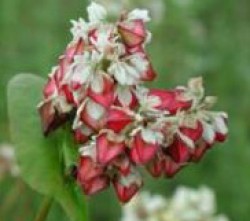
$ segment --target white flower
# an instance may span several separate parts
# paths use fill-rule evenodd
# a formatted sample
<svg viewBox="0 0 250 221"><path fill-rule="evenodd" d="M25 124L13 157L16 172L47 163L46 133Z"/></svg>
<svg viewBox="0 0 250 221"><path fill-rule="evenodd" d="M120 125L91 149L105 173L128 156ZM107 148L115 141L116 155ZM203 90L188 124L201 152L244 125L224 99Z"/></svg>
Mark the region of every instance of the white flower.
<svg viewBox="0 0 250 221"><path fill-rule="evenodd" d="M96 160L96 143L94 142L89 143L88 145L82 146L79 150L80 155L82 156L91 157L91 159Z"/></svg>
<svg viewBox="0 0 250 221"><path fill-rule="evenodd" d="M140 196L142 202L146 210L149 214L158 212L159 211L167 207L167 201L162 196L158 195L151 195L147 192L143 192Z"/></svg>
<svg viewBox="0 0 250 221"><path fill-rule="evenodd" d="M87 102L86 110L90 117L95 120L100 120L103 116L105 112L106 111L104 107L97 103L91 100L89 100L88 104Z"/></svg>
<svg viewBox="0 0 250 221"><path fill-rule="evenodd" d="M128 57L129 62L131 63L138 72L142 74L146 72L148 70L149 64L148 60L143 57L143 54L139 53L136 53Z"/></svg>
<svg viewBox="0 0 250 221"><path fill-rule="evenodd" d="M94 2L93 1L87 9L89 20L92 23L97 23L103 20L107 17L107 12L105 8L101 5Z"/></svg>
<svg viewBox="0 0 250 221"><path fill-rule="evenodd" d="M137 86L136 91L137 92L135 92L140 104L140 107L141 111L147 111L156 112L158 111L154 108L161 104L161 101L159 97L155 96L149 95L149 90L146 88L141 86Z"/></svg>
<svg viewBox="0 0 250 221"><path fill-rule="evenodd" d="M127 107L131 104L132 100L132 96L131 89L130 87L118 85L117 89L116 90L116 94L119 101L122 105L123 106Z"/></svg>
<svg viewBox="0 0 250 221"><path fill-rule="evenodd" d="M216 132L223 134L227 134L228 132L228 128L225 122L225 119L220 115L218 115L218 116L214 118L213 126L214 126Z"/></svg>
<svg viewBox="0 0 250 221"><path fill-rule="evenodd" d="M156 131L152 131L154 130L144 128L144 130L143 128L141 132L142 136L142 137L145 142L153 144L162 143L163 139L164 138L162 133Z"/></svg>
<svg viewBox="0 0 250 221"><path fill-rule="evenodd" d="M93 77L93 74L96 73L96 69L98 65L101 61L103 57L104 56L96 51L91 52L87 52L87 51L82 55L78 55L74 57L74 62L71 66L70 69L66 75L64 81L68 82L69 81L78 82L76 83L83 84L88 82L92 79L89 78Z"/></svg>
<svg viewBox="0 0 250 221"><path fill-rule="evenodd" d="M149 14L148 10L136 9L134 10L128 14L128 20L142 20L144 22L149 22L151 19L149 15Z"/></svg>
<svg viewBox="0 0 250 221"><path fill-rule="evenodd" d="M229 219L224 215L220 215L216 217L211 221L229 221Z"/></svg>
<svg viewBox="0 0 250 221"><path fill-rule="evenodd" d="M135 85L139 83L141 77L147 70L149 64L147 60L143 58L141 54L137 53L134 54L125 58L121 60L115 60L113 61L108 69L108 72L115 77L119 84L123 85L129 85L127 86Z"/></svg>
<svg viewBox="0 0 250 221"><path fill-rule="evenodd" d="M0 147L0 180L8 173L14 177L17 177L20 173L20 169L18 165L17 165L14 148L11 145L7 144L2 144Z"/></svg>
<svg viewBox="0 0 250 221"><path fill-rule="evenodd" d="M179 187L173 197L167 200L160 196L156 195L154 196L146 192L143 192L136 197L129 203L123 207L123 216L122 221L188 221L228 221L227 217L223 215L215 216L215 197L213 191L206 187L202 187L197 190L184 187Z"/></svg>
<svg viewBox="0 0 250 221"><path fill-rule="evenodd" d="M180 220L185 221L195 221L201 219L205 217L213 216L213 215L215 211L215 197L213 192L209 189L205 187L200 188L198 191L193 190L185 187L181 187L179 188L178 188L172 200L172 205L171 207L174 212L175 216Z"/></svg>
<svg viewBox="0 0 250 221"><path fill-rule="evenodd" d="M79 18L78 21L74 20L71 20L71 22L73 26L71 29L71 33L73 34L73 41L76 41L81 38L86 41L88 36L89 28L88 22L87 24L84 20L85 19Z"/></svg>
<svg viewBox="0 0 250 221"><path fill-rule="evenodd" d="M120 182L123 186L128 187L132 185L132 184L136 184L141 185L142 181L142 179L140 173L136 170L132 168L131 170L132 170L130 174L127 176L123 176L120 178Z"/></svg>
<svg viewBox="0 0 250 221"><path fill-rule="evenodd" d="M216 134L215 133L213 126L205 122L206 121L200 121L202 122L203 130L203 134L202 136L205 141L209 144L213 144L213 143L215 139Z"/></svg>
<svg viewBox="0 0 250 221"><path fill-rule="evenodd" d="M132 66L123 61L116 61L115 63L114 61L108 69L108 72L113 75L120 85L133 85L137 84L140 78L140 73Z"/></svg>

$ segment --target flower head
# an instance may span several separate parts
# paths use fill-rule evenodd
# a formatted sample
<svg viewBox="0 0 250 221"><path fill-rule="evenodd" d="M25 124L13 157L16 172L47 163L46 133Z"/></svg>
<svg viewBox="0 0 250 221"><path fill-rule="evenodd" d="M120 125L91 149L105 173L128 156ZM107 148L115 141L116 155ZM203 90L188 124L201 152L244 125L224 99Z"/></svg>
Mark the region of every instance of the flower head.
<svg viewBox="0 0 250 221"><path fill-rule="evenodd" d="M215 102L214 97L205 97L204 89L201 78L191 79L186 87L182 86L171 90L161 89L148 89L142 83L154 80L156 74L145 49L149 33L146 28L146 24L150 19L147 10L136 9L129 13L124 13L114 24L107 20L107 13L104 7L96 3L92 3L88 8L89 21L87 22L82 19L73 22L72 34L73 38L66 49L64 55L60 57L58 66L53 69L44 88L44 100L38 105L43 125L44 134L48 135L67 122L71 123L75 139L80 147L80 153L76 178L85 193L90 195L103 190L112 184L120 201L127 202L139 191L143 184L143 178L140 174L140 167L144 168L154 177L172 177L189 163L199 161L207 150L211 149L215 143L224 141L227 136L227 114L220 112L214 112L210 110Z"/></svg>
<svg viewBox="0 0 250 221"><path fill-rule="evenodd" d="M185 221L198 221L202 220L207 221L228 221L227 217L223 215L216 215L217 212L215 194L210 188L206 187L201 187L197 189L193 189L185 187L178 187L173 196L166 199L159 195L152 195L147 192L143 192L136 197L129 203L123 207L123 212L122 221Z"/></svg>

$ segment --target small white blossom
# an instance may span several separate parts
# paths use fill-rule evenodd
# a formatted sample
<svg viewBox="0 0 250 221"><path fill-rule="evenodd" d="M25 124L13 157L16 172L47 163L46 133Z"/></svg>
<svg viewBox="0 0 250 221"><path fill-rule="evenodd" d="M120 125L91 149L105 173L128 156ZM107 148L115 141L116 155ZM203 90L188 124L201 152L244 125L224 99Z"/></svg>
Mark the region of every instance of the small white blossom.
<svg viewBox="0 0 250 221"><path fill-rule="evenodd" d="M67 82L71 80L71 81L76 82L80 84L88 83L96 72L97 67L103 57L104 56L96 51L91 52L86 52L82 55L78 55L74 57L74 62L71 66L70 69L66 75L64 80Z"/></svg>
<svg viewBox="0 0 250 221"><path fill-rule="evenodd" d="M103 20L107 17L107 12L105 8L101 5L94 2L93 2L89 5L91 6L88 6L87 10L89 18L89 20L92 24L93 23L99 22Z"/></svg>
<svg viewBox="0 0 250 221"><path fill-rule="evenodd" d="M185 187L179 187L176 191L173 197L166 199L161 196L157 195L151 195L147 192L143 192L136 197L129 203L123 207L123 214L122 221L202 221L200 220L209 221L230 221L227 217L223 215L215 215L216 211L215 197L214 192L210 189L206 187L202 187L198 190L192 189Z"/></svg>
<svg viewBox="0 0 250 221"><path fill-rule="evenodd" d="M72 20L71 21L71 22L73 26L71 29L71 32L73 36L73 41L76 41L81 38L86 41L88 36L89 28L89 26L87 22L85 22L85 20L81 18L80 17L78 21Z"/></svg>
<svg viewBox="0 0 250 221"><path fill-rule="evenodd" d="M153 144L162 143L163 139L163 134L159 132L154 131L150 129L144 129L146 128L142 129L141 134L142 132L142 137L145 142Z"/></svg>
<svg viewBox="0 0 250 221"><path fill-rule="evenodd" d="M17 177L20 173L20 169L18 165L17 165L14 148L11 145L7 144L4 144L0 145L0 180L7 174L9 174L14 177Z"/></svg>
<svg viewBox="0 0 250 221"><path fill-rule="evenodd" d="M128 20L142 20L144 22L149 22L151 19L149 15L149 14L148 10L136 9L134 10L128 14Z"/></svg>
<svg viewBox="0 0 250 221"><path fill-rule="evenodd" d="M136 85L140 78L140 74L135 68L124 61L118 61L112 63L108 70L109 73L112 74L119 83L119 84L124 85Z"/></svg>
<svg viewBox="0 0 250 221"><path fill-rule="evenodd" d="M119 102L123 105L122 106L128 107L131 103L133 98L132 97L131 88L127 86L118 86L116 92Z"/></svg>

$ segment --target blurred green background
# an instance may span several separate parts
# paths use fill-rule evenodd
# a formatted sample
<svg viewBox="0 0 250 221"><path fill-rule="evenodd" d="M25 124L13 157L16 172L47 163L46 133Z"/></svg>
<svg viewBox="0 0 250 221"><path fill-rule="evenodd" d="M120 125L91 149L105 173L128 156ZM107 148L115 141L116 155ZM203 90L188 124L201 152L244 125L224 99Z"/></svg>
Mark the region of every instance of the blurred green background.
<svg viewBox="0 0 250 221"><path fill-rule="evenodd" d="M220 211L228 215L232 221L249 221L250 211L250 122L249 118L250 108L250 0L201 0L164 0L165 12L162 22L155 24L149 25L153 35L153 41L148 49L155 68L160 76L152 86L165 87L173 87L181 84L185 84L190 77L201 75L205 78L205 85L209 94L218 95L219 99L216 109L228 111L230 118L230 137L226 144L219 146L211 151L200 164L188 167L174 179L156 181L148 178L145 188L154 193L161 193L165 195L171 195L175 187L181 184L196 187L205 184L215 189L218 197L218 206ZM21 72L28 72L46 77L52 66L56 64L58 58L71 38L69 31L70 25L69 20L81 16L86 16L85 9L87 0L45 0L41 1L27 0L0 0L0 120L0 143L9 142L8 123L6 105L6 86L10 78ZM27 221L32 220L43 198L18 180L7 178L0 183L0 221ZM90 213L93 221L105 220L110 221L118 221L120 216L120 206L111 190L89 199ZM68 220L58 205L54 204L49 216L48 221Z"/></svg>

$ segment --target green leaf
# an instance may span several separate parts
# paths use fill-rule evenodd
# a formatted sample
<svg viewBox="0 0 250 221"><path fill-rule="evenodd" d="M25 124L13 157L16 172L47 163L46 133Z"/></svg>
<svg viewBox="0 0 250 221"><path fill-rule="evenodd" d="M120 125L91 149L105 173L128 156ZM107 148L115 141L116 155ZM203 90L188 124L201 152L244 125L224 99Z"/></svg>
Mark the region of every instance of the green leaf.
<svg viewBox="0 0 250 221"><path fill-rule="evenodd" d="M37 106L42 97L42 90L45 83L43 79L30 74L20 74L11 80L8 86L8 109L9 115L11 136L16 148L17 157L21 168L22 176L25 182L38 192L52 197L59 202L72 221L86 221L86 207L83 196L78 189L74 182L73 183L65 177L64 164L62 154L63 152L61 147L63 142L62 132L53 135L48 138L44 138L41 127L39 115L37 110Z"/></svg>

